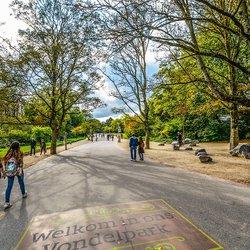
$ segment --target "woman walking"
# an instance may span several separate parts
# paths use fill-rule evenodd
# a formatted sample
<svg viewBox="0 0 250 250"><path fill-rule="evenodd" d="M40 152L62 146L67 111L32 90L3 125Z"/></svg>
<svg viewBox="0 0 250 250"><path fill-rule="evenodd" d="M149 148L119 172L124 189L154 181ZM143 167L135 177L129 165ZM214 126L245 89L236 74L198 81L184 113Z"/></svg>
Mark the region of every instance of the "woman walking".
<svg viewBox="0 0 250 250"><path fill-rule="evenodd" d="M138 153L141 161L145 160L144 159L144 143L142 137L139 137L138 149Z"/></svg>
<svg viewBox="0 0 250 250"><path fill-rule="evenodd" d="M16 141L11 144L11 145L5 156L3 157L2 162L3 167L4 171L4 177L7 176L8 180L8 184L5 195L5 200L4 209L10 208L12 206L10 203L10 197L12 189L14 182L15 176L17 176L23 198L27 198L27 194L25 191L24 177L23 166L23 153L20 149L20 143Z"/></svg>
<svg viewBox="0 0 250 250"><path fill-rule="evenodd" d="M40 154L41 156L43 152L45 155L46 151L46 144L44 140L45 139L41 139L40 148Z"/></svg>

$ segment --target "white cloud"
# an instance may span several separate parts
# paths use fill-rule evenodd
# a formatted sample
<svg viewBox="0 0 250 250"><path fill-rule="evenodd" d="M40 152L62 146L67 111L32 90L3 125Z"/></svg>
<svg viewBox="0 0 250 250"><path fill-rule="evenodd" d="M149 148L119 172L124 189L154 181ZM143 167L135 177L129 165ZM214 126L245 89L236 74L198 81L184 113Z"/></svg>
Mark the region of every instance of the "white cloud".
<svg viewBox="0 0 250 250"><path fill-rule="evenodd" d="M112 112L112 108L121 106L121 102L116 98L110 95L111 91L115 89L114 88L113 84L106 79L105 76L103 76L104 80L99 83L100 86L98 90L95 91L95 96L100 98L106 105L106 107L100 108L97 109L93 111L93 116L98 119L101 120L105 120L109 118L110 117L115 118L119 117L119 115Z"/></svg>
<svg viewBox="0 0 250 250"><path fill-rule="evenodd" d="M154 51L150 50L148 50L146 56L146 61L148 65L153 65L157 64L156 55Z"/></svg>
<svg viewBox="0 0 250 250"><path fill-rule="evenodd" d="M0 32L2 33L1 37L2 36L9 39L15 40L17 36L18 29L24 28L25 26L26 25L22 22L16 19L15 18L10 7L9 6L12 1L13 0L3 0L5 1L1 1L0 16L0 23L4 23L5 24L0 26Z"/></svg>

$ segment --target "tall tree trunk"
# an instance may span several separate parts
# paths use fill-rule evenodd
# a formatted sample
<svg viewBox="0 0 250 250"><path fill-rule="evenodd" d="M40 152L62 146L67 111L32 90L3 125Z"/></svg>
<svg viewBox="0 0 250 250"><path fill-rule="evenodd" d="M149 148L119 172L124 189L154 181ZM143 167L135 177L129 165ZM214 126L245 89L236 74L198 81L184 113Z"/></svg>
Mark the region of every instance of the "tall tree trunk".
<svg viewBox="0 0 250 250"><path fill-rule="evenodd" d="M52 133L51 146L51 151L50 151L52 155L57 153L56 150L56 144L58 136L58 130L56 129L52 129Z"/></svg>
<svg viewBox="0 0 250 250"><path fill-rule="evenodd" d="M241 9L244 20L243 26L244 24L245 32L249 35L250 33L250 20L249 13L248 9L249 11L248 5L249 7L249 4L247 0L243 0L241 4L241 8L239 9ZM248 38L248 42L247 40L249 47L250 45L250 41Z"/></svg>
<svg viewBox="0 0 250 250"><path fill-rule="evenodd" d="M148 126L146 126L146 130L145 143L145 149L150 149L150 130Z"/></svg>
<svg viewBox="0 0 250 250"><path fill-rule="evenodd" d="M238 108L236 104L232 104L231 107L230 113L231 119L231 125L230 142L230 150L236 147L239 143L239 139L238 122L239 118L238 113Z"/></svg>

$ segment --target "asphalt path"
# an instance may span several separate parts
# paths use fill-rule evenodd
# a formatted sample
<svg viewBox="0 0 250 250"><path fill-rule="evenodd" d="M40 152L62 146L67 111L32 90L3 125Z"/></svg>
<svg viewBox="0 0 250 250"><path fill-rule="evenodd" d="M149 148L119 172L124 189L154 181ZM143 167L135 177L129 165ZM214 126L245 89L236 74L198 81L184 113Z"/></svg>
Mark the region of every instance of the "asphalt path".
<svg viewBox="0 0 250 250"><path fill-rule="evenodd" d="M5 211L3 210L4 196L7 180L0 179L0 250L13 249L23 234L29 223L34 216L66 211L74 209L120 203L158 199L164 200L184 215L192 222L228 249L233 250L250 250L250 189L246 186L196 173L191 172L176 168L168 167L157 162L146 159L144 162L131 162L128 151L121 149L116 142L106 141L99 141L79 146L42 160L25 171L25 182L28 193L28 198L22 199L16 178L11 197L12 207Z"/></svg>

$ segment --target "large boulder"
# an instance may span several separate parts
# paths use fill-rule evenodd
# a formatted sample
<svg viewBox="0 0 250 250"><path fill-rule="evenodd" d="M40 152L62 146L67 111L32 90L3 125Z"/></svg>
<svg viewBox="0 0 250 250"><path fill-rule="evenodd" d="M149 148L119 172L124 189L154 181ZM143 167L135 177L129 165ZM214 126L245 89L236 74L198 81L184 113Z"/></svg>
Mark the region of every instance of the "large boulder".
<svg viewBox="0 0 250 250"><path fill-rule="evenodd" d="M246 158L246 159L250 159L250 144L244 143L246 144L240 144L230 151L230 154L233 156L242 156Z"/></svg>
<svg viewBox="0 0 250 250"><path fill-rule="evenodd" d="M200 152L206 152L206 150L202 148L203 149L199 149L195 150L195 155L196 155Z"/></svg>
<svg viewBox="0 0 250 250"><path fill-rule="evenodd" d="M202 155L205 156L203 155L208 155L207 152L201 151L200 153L199 151L197 155L198 157Z"/></svg>
<svg viewBox="0 0 250 250"><path fill-rule="evenodd" d="M250 153L247 153L243 156L247 159L250 159Z"/></svg>
<svg viewBox="0 0 250 250"><path fill-rule="evenodd" d="M186 144L190 144L192 140L189 138L185 138L184 143Z"/></svg>
<svg viewBox="0 0 250 250"><path fill-rule="evenodd" d="M178 142L176 141L172 141L174 142L171 142L172 147L173 145L173 150L179 150L180 147Z"/></svg>
<svg viewBox="0 0 250 250"><path fill-rule="evenodd" d="M173 141L169 144L175 145L179 145L178 141Z"/></svg>
<svg viewBox="0 0 250 250"><path fill-rule="evenodd" d="M206 155L201 155L200 154L199 159L202 163L207 163L212 161L212 158L210 156Z"/></svg>

